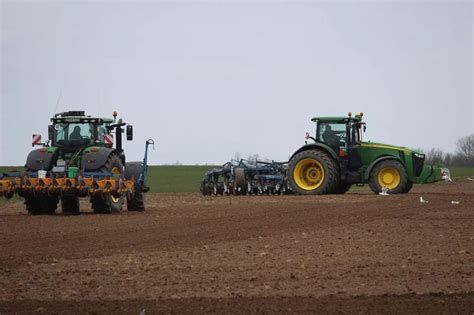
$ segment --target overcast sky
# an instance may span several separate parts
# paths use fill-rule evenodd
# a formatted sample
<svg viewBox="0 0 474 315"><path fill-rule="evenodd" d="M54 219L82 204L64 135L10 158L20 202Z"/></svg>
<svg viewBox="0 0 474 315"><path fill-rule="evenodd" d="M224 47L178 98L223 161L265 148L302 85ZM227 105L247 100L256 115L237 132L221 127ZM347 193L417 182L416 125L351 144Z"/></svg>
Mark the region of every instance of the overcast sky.
<svg viewBox="0 0 474 315"><path fill-rule="evenodd" d="M456 139L474 132L473 87L473 3L469 1L339 1L335 2L301 1L202 1L157 2L67 1L1 1L1 72L0 165L23 165L31 146L31 133L41 133L47 138L47 125L54 112L82 109L93 115L110 116L113 110L135 127L135 142L125 144L129 160L142 159L145 139L154 138L158 144L150 159L153 165L179 161L184 164L225 163L238 151L244 156L254 152L274 160L286 160L304 141L305 131L315 131L309 118L320 115L344 115L349 111L363 111L368 125L365 140L426 149L433 146L454 152Z"/></svg>

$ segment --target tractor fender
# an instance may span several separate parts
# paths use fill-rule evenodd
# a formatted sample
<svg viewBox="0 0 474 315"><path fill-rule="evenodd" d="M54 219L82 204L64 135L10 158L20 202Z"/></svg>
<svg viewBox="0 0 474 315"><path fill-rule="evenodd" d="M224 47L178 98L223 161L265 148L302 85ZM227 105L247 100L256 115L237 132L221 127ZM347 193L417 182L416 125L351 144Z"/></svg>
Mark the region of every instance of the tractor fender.
<svg viewBox="0 0 474 315"><path fill-rule="evenodd" d="M331 157L335 159L337 162L338 158L338 157L334 150L328 146L322 143L311 143L313 144L308 144L303 146L299 149L291 156L290 160L297 154L304 151L316 149L321 150L331 155Z"/></svg>
<svg viewBox="0 0 474 315"><path fill-rule="evenodd" d="M26 169L34 171L43 170L50 171L53 167L56 161L58 156L58 152L57 148L52 147L46 148L47 147L35 150L30 152L27 158L26 165Z"/></svg>
<svg viewBox="0 0 474 315"><path fill-rule="evenodd" d="M101 168L106 162L109 156L113 153L119 153L115 149L103 147L94 147L94 150L85 151L82 157L82 166L84 170L89 171L97 170Z"/></svg>
<svg viewBox="0 0 474 315"><path fill-rule="evenodd" d="M364 174L364 180L368 180L370 176L370 174L375 165L382 161L387 160L395 160L401 163L404 165L402 161L397 157L393 156L383 156L378 158L371 163L367 169Z"/></svg>
<svg viewBox="0 0 474 315"><path fill-rule="evenodd" d="M139 161L137 162L127 162L125 166L125 170L124 175L125 179L129 180L133 179L136 181L138 181L143 171L143 162Z"/></svg>

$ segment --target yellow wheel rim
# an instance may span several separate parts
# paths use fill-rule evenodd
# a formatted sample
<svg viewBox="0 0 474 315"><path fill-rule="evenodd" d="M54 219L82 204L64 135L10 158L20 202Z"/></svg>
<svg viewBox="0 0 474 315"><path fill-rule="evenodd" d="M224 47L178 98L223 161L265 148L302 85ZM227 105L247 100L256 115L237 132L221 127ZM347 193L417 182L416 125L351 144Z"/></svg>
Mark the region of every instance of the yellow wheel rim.
<svg viewBox="0 0 474 315"><path fill-rule="evenodd" d="M119 180L119 179L121 176L122 175L119 169L120 168L114 167L111 171L115 180ZM120 201L121 197L115 197L112 195L111 194L111 199L113 203L118 203Z"/></svg>
<svg viewBox="0 0 474 315"><path fill-rule="evenodd" d="M400 184L401 178L399 171L395 168L391 167L387 167L380 170L378 174L378 182L381 187L385 187L389 189L394 189Z"/></svg>
<svg viewBox="0 0 474 315"><path fill-rule="evenodd" d="M111 199L113 203L116 203L120 201L121 197L119 197L117 198L111 195Z"/></svg>
<svg viewBox="0 0 474 315"><path fill-rule="evenodd" d="M312 190L316 189L322 185L325 176L324 171L322 164L318 161L310 158L306 158L299 161L295 166L293 173L293 178L298 186L300 188L306 190Z"/></svg>

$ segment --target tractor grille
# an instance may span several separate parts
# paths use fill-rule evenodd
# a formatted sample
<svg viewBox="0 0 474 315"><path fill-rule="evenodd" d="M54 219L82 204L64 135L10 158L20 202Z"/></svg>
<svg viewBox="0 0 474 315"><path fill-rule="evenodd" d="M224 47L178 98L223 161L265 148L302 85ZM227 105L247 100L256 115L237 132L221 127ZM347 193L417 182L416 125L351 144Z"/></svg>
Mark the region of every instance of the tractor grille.
<svg viewBox="0 0 474 315"><path fill-rule="evenodd" d="M412 153L413 169L414 174L417 178L421 174L424 164L425 157L418 157L417 155L413 154Z"/></svg>

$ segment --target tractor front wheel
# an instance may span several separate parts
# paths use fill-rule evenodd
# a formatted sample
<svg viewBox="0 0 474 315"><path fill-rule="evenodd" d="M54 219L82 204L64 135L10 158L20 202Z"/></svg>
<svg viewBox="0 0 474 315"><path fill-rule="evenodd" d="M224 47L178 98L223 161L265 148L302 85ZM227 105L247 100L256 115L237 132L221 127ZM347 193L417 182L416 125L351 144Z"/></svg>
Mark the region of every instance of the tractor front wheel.
<svg viewBox="0 0 474 315"><path fill-rule="evenodd" d="M339 169L337 163L325 152L318 150L308 150L296 154L289 162L289 183L293 191L299 194L306 195L318 195L334 193L339 183Z"/></svg>
<svg viewBox="0 0 474 315"><path fill-rule="evenodd" d="M404 193L408 192L409 188L408 176L406 171L403 165L399 161L395 160L385 160L378 163L372 170L370 174L369 183L371 190L375 193L380 193L384 186L389 194L397 194Z"/></svg>

